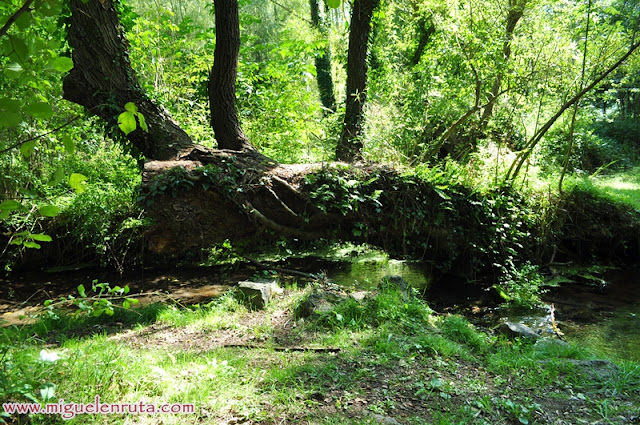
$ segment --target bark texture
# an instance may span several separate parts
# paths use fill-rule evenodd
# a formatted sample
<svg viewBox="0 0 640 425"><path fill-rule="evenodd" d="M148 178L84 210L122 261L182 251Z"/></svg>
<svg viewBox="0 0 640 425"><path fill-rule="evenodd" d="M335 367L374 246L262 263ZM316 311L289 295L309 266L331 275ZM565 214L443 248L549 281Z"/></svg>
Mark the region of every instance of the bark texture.
<svg viewBox="0 0 640 425"><path fill-rule="evenodd" d="M510 59L512 51L511 46L515 29L518 23L524 15L525 8L528 0L509 0L509 5L502 51L503 57L503 61L496 75L489 97L489 101L482 114L479 127L481 131L485 130L490 119L493 113L493 109L495 105L495 100L499 95L504 75L505 69Z"/></svg>
<svg viewBox="0 0 640 425"><path fill-rule="evenodd" d="M173 159L183 150L192 146L191 139L170 116L167 111L149 99L143 92L131 66L127 49L127 43L115 9L112 0L90 0L85 3L81 0L70 0L72 15L68 36L73 52L74 67L63 81L64 98L85 107L115 127L119 114L124 111L124 105L129 102L135 103L145 118L149 128L148 133L138 128L126 137L142 154L151 159Z"/></svg>
<svg viewBox="0 0 640 425"><path fill-rule="evenodd" d="M336 151L336 158L341 161L351 162L360 158L363 145L361 138L364 118L364 106L366 99L367 71L367 54L371 29L371 21L374 11L380 0L354 0L349 37L349 46L347 63L346 104L344 124Z"/></svg>
<svg viewBox="0 0 640 425"><path fill-rule="evenodd" d="M336 101L334 93L334 87L331 70L331 60L330 47L328 41L322 52L315 55L315 63L317 83L322 104L325 109L325 113L331 112L335 112L336 108ZM326 40L327 32L320 17L318 0L310 0L310 6L311 21L314 27Z"/></svg>
<svg viewBox="0 0 640 425"><path fill-rule="evenodd" d="M238 59L240 44L239 17L237 0L215 0L216 47L214 53L214 63L211 71L208 89L211 114L211 123L219 148L240 151L253 148L243 132L239 122L235 102L236 98L235 94Z"/></svg>

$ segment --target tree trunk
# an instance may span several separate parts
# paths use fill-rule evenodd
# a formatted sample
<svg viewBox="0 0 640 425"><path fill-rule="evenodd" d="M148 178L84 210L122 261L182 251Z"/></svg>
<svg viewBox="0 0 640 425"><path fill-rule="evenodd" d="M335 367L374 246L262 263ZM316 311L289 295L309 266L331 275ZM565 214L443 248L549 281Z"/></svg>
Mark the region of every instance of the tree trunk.
<svg viewBox="0 0 640 425"><path fill-rule="evenodd" d="M497 74L489 96L489 100L493 100L497 98L501 88L505 70L510 59L511 55L511 44L515 28L522 17L528 0L509 0L509 8L502 51L503 55L503 63L498 68ZM495 102L491 101L487 105L483 111L479 125L480 131L484 132L493 113Z"/></svg>
<svg viewBox="0 0 640 425"><path fill-rule="evenodd" d="M419 63L425 49L431 38L436 32L436 28L430 17L428 20L421 19L420 26L420 30L421 34L418 45L412 57L410 64L411 66L415 66ZM430 25L427 27L427 23Z"/></svg>
<svg viewBox="0 0 640 425"><path fill-rule="evenodd" d="M236 98L235 94L237 70L240 42L239 19L237 0L214 0L216 33L216 44L214 54L214 63L211 71L208 89L211 114L211 123L219 148L240 151L254 149L243 132L238 119L235 102Z"/></svg>
<svg viewBox="0 0 640 425"><path fill-rule="evenodd" d="M85 3L81 0L70 0L72 15L68 35L73 54L74 67L63 81L64 98L86 107L115 127L120 113L124 111L124 105L129 102L134 102L144 116L149 128L148 133L139 128L127 135L128 140L143 154L149 159L169 159L176 158L180 152L194 145L190 138L169 115L167 111L156 104L144 94L131 66L126 45L126 40L115 9L112 0L90 0Z"/></svg>
<svg viewBox="0 0 640 425"><path fill-rule="evenodd" d="M340 139L336 151L336 158L341 161L351 162L360 158L363 145L361 138L364 115L364 106L366 99L367 67L367 53L373 13L380 0L354 0L351 20L347 66L346 103L345 117Z"/></svg>
<svg viewBox="0 0 640 425"><path fill-rule="evenodd" d="M325 114L335 112L336 108L336 101L334 93L334 87L331 70L331 60L330 47L327 40L327 42L322 53L316 53L315 58L316 77L321 101L325 111ZM311 21L314 27L326 40L327 38L327 32L320 18L318 0L310 0L310 5Z"/></svg>

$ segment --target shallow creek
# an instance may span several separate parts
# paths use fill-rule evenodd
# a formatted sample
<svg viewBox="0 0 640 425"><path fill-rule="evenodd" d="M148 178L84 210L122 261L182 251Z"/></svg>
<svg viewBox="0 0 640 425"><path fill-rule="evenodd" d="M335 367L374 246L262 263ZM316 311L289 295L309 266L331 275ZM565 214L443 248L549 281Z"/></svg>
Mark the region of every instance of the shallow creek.
<svg viewBox="0 0 640 425"><path fill-rule="evenodd" d="M374 290L385 275L400 275L425 298L434 310L441 312L456 312L467 316L475 325L492 329L507 320L526 324L543 335L550 333L550 313L553 305L555 318L566 339L592 348L610 357L640 361L640 267L608 272L601 276L602 280L599 284L567 283L558 288L553 288L544 296L545 306L539 310L520 313L501 308L500 301L494 291L482 289L482 285L465 283L464 279L448 276L433 281L430 266L391 259L382 251L370 250L350 254L341 252L338 258L304 258L287 260L288 265L309 271L325 271L329 280L349 290ZM93 278L116 285L129 284L132 294L159 292L168 294L186 304L202 302L220 295L239 281L251 278L256 271L248 266L232 269L211 267L190 269L174 268L152 271L140 270L121 276L93 270L68 271L63 273L28 273L0 279L0 325L26 323L22 318L34 312L47 299L76 294L79 283L90 289ZM149 295L146 301L163 300L161 296Z"/></svg>

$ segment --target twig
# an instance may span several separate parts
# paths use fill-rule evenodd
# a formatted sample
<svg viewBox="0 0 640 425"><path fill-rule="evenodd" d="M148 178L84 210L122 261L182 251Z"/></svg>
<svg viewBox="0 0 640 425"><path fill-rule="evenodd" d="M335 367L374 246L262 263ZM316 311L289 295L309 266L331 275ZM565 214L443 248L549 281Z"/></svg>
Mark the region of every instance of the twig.
<svg viewBox="0 0 640 425"><path fill-rule="evenodd" d="M81 118L81 115L78 115L63 124L47 132L16 143L4 149L0 150L0 155L20 146L25 143L41 138L50 134L56 132L65 127L71 123Z"/></svg>
<svg viewBox="0 0 640 425"><path fill-rule="evenodd" d="M9 18L5 24L0 30L0 37L4 36L7 32L13 23L15 23L20 16L24 13L30 10L31 3L33 3L33 0L27 0L22 7L11 16Z"/></svg>
<svg viewBox="0 0 640 425"><path fill-rule="evenodd" d="M555 319L555 307L553 303L551 305L550 315L551 323L551 327L554 332L558 337L560 339L564 341L564 334L559 328Z"/></svg>
<svg viewBox="0 0 640 425"><path fill-rule="evenodd" d="M248 344L226 344L221 346L224 348L234 348L257 349L271 349L282 352L287 351L292 351L305 352L309 351L314 352L322 352L337 353L341 351L341 348L331 347L285 347L279 346L271 347L266 345Z"/></svg>

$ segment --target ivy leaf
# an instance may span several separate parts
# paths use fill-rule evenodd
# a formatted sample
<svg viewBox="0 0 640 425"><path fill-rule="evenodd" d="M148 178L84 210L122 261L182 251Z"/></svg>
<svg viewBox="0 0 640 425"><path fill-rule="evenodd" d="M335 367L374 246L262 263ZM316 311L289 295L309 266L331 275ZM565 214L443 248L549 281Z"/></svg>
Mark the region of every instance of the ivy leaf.
<svg viewBox="0 0 640 425"><path fill-rule="evenodd" d="M52 107L48 103L44 102L35 102L30 104L23 109L26 113L36 118L48 119L52 117L54 113Z"/></svg>
<svg viewBox="0 0 640 425"><path fill-rule="evenodd" d="M46 217L54 217L60 214L60 208L54 205L49 205L38 208L38 212L42 215Z"/></svg>
<svg viewBox="0 0 640 425"><path fill-rule="evenodd" d="M71 58L67 57L57 57L57 58L53 60L51 64L51 68L58 72L65 73L71 70L74 66L73 61Z"/></svg>
<svg viewBox="0 0 640 425"><path fill-rule="evenodd" d="M135 116L131 111L125 111L119 115L118 120L118 125L121 130L127 135L135 130L137 127Z"/></svg>
<svg viewBox="0 0 640 425"><path fill-rule="evenodd" d="M33 153L35 149L36 143L35 139L34 141L29 141L21 144L19 149L21 153L25 158L29 158Z"/></svg>
<svg viewBox="0 0 640 425"><path fill-rule="evenodd" d="M77 173L72 173L69 178L69 186L78 193L80 193L84 192L87 179L87 177L81 174Z"/></svg>
<svg viewBox="0 0 640 425"><path fill-rule="evenodd" d="M125 110L130 112L135 115L136 114L138 113L138 107L133 102L129 102L125 104Z"/></svg>
<svg viewBox="0 0 640 425"><path fill-rule="evenodd" d="M149 131L148 126L145 119L143 114L139 113L137 113L137 115L141 129L146 132L148 133Z"/></svg>

